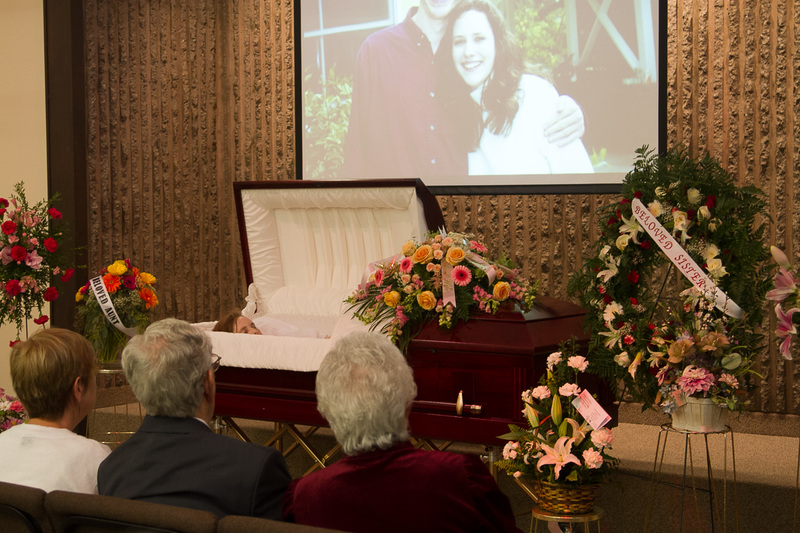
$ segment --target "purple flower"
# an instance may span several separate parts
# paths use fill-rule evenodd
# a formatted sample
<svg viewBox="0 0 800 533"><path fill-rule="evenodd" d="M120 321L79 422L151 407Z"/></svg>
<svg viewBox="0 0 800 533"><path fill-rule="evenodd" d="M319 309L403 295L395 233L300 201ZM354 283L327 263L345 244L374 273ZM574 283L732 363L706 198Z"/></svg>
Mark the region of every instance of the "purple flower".
<svg viewBox="0 0 800 533"><path fill-rule="evenodd" d="M132 275L126 275L122 277L122 283L123 287L130 290L134 290L136 287L136 277Z"/></svg>

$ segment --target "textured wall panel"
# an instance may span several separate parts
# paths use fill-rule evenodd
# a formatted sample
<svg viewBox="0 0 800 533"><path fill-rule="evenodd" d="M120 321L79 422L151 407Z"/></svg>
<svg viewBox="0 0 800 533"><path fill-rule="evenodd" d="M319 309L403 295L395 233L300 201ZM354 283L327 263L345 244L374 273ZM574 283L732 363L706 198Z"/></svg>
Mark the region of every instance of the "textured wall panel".
<svg viewBox="0 0 800 533"><path fill-rule="evenodd" d="M244 281L231 186L233 181L291 179L295 176L293 25L292 0L192 1L155 1L106 2L85 0L89 209L90 213L90 268L95 269L126 255L159 277L160 315L210 321L222 310L242 304ZM768 195L771 208L770 242L783 247L793 256L800 252L800 215L797 211L800 170L799 91L798 1L738 0L668 0L667 136L669 145L685 144L695 155L709 151L744 184L756 184ZM596 226L591 213L616 198L609 195L530 195L526 196L443 196L439 198L449 229L474 233L493 250L506 250L522 267L525 274L541 279L542 292L567 299L566 284L573 267L582 261L602 227ZM800 413L800 392L797 365L783 361L772 347L758 361L764 381L752 404L757 411Z"/></svg>

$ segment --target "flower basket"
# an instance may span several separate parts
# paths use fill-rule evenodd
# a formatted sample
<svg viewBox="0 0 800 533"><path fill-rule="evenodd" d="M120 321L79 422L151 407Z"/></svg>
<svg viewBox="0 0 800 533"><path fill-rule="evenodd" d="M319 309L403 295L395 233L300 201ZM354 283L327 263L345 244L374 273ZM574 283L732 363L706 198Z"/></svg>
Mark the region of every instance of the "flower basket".
<svg viewBox="0 0 800 533"><path fill-rule="evenodd" d="M554 483L524 478L516 478L517 482L534 501L541 510L549 513L569 515L592 513L594 507L597 493L600 483L580 484Z"/></svg>
<svg viewBox="0 0 800 533"><path fill-rule="evenodd" d="M672 414L672 427L675 429L704 433L720 432L725 430L728 410L726 407L718 405L710 398L700 398L688 397L685 404L677 408Z"/></svg>

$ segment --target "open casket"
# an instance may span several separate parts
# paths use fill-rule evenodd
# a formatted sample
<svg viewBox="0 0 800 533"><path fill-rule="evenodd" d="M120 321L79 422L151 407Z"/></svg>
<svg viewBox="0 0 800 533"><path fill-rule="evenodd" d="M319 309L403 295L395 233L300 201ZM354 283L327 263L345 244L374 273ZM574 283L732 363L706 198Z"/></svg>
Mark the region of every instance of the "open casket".
<svg viewBox="0 0 800 533"><path fill-rule="evenodd" d="M247 311L258 316L269 315L304 328L317 327L331 338L210 333L215 351L223 360L217 375L216 412L218 416L268 420L292 425L325 426L325 421L317 411L314 391L316 371L330 345L344 334L366 327L347 313L348 304L342 301L358 286L369 263L396 255L405 241L445 225L437 201L419 180L382 180L350 182L281 181L234 184L246 275L252 291ZM548 354L569 337L586 338L582 328L583 310L573 304L541 296L536 307L526 314L510 308L493 315L478 316L444 333L435 323L428 324L411 343L407 354L419 390L410 415L411 432L418 439L469 442L493 446L505 443L496 437L508 431L508 423L522 424L520 393L538 381Z"/></svg>

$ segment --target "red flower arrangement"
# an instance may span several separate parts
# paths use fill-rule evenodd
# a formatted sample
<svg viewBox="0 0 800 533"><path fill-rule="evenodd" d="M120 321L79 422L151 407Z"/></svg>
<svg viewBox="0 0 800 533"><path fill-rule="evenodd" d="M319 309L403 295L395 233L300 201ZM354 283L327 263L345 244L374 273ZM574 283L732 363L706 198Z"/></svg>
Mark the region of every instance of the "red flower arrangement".
<svg viewBox="0 0 800 533"><path fill-rule="evenodd" d="M60 253L60 243L63 239L63 232L55 230L63 216L52 204L60 199L58 195L29 206L22 183L17 183L14 188L16 194L8 199L0 198L0 220L5 219L0 226L0 323L15 323L18 340L22 328L36 311L38 315L33 322L43 326L50 318L41 312L45 302L51 302L59 297L59 290L51 284L55 278L66 283L75 271L71 268L65 268Z"/></svg>

